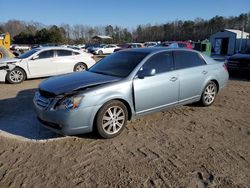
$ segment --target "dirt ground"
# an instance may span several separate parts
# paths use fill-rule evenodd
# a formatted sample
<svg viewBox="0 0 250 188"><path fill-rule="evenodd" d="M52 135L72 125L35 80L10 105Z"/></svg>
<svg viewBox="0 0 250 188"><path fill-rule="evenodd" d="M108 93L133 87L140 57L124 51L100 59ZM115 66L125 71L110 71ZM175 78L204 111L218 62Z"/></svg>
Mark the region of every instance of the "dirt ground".
<svg viewBox="0 0 250 188"><path fill-rule="evenodd" d="M33 94L41 80L30 80L18 85L0 84L0 132L0 187L135 187L189 187L193 188L212 187L233 188L250 186L250 80L229 80L228 85L218 96L213 106L205 108L193 105L184 106L175 108L136 119L129 123L127 127L121 135L113 139L107 140L101 139L92 134L68 137L63 137L55 135L48 130L34 129L33 133L38 132L41 137L33 137L24 133L30 130L25 125L37 126L32 105ZM47 133L51 133L50 137Z"/></svg>

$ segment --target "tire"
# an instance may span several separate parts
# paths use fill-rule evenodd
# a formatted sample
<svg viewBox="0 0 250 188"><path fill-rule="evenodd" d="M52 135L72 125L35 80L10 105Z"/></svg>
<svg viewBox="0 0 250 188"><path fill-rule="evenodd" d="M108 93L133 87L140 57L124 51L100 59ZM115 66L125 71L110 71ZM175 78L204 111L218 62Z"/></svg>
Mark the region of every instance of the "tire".
<svg viewBox="0 0 250 188"><path fill-rule="evenodd" d="M103 51L101 49L98 53L98 55L103 55Z"/></svg>
<svg viewBox="0 0 250 188"><path fill-rule="evenodd" d="M13 69L7 73L6 78L7 81L12 84L18 84L22 82L26 79L26 75L25 71L20 68L17 67Z"/></svg>
<svg viewBox="0 0 250 188"><path fill-rule="evenodd" d="M87 68L86 64L82 63L77 63L74 67L73 71L76 72L84 71L88 69Z"/></svg>
<svg viewBox="0 0 250 188"><path fill-rule="evenodd" d="M128 112L126 107L122 102L114 100L111 101L103 105L99 111L98 111L95 124L97 129L98 134L102 137L107 139L115 137L119 135L123 130L126 125L128 118Z"/></svg>
<svg viewBox="0 0 250 188"><path fill-rule="evenodd" d="M216 84L214 83L216 82L210 81L205 87L202 94L200 101L200 104L203 106L209 106L213 104L217 95L218 89Z"/></svg>

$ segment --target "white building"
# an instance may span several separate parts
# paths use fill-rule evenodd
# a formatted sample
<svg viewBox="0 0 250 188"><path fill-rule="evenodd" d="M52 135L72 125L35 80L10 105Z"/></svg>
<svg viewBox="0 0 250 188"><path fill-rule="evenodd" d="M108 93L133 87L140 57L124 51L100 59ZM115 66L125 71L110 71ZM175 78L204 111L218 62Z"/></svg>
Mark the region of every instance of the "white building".
<svg viewBox="0 0 250 188"><path fill-rule="evenodd" d="M230 55L234 54L243 49L247 47L247 45L250 45L249 33L238 30L230 29L225 29L225 30L218 32L210 36L210 41L212 45L212 47L216 55Z"/></svg>

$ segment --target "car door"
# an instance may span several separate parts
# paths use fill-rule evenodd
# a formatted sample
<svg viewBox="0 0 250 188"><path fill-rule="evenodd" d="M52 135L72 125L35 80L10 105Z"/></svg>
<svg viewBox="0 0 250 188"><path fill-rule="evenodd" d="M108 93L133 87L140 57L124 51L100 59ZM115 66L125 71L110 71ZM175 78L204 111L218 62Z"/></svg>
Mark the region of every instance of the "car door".
<svg viewBox="0 0 250 188"><path fill-rule="evenodd" d="M206 70L206 63L198 53L196 52L181 50L177 50L179 51L174 51L174 59L176 70L178 70L180 85L179 102L183 102L187 100L191 100L197 98L201 95L202 88L205 80L208 74L208 70Z"/></svg>
<svg viewBox="0 0 250 188"><path fill-rule="evenodd" d="M116 48L116 46L114 45L109 45L109 53L113 53Z"/></svg>
<svg viewBox="0 0 250 188"><path fill-rule="evenodd" d="M54 50L44 50L42 51L37 53L33 55L29 61L28 59L28 68L30 73L30 77L40 77L54 75L57 71L57 67L53 64L54 58Z"/></svg>
<svg viewBox="0 0 250 188"><path fill-rule="evenodd" d="M105 52L104 50L105 54L110 54L114 51L112 51L112 46L110 45L106 45L105 48Z"/></svg>
<svg viewBox="0 0 250 188"><path fill-rule="evenodd" d="M171 52L162 52L152 56L140 69L139 71L155 69L156 75L142 78L135 77L133 81L134 98L135 108L136 113L138 114L164 107L170 105L176 104L178 102L179 82L177 73L174 69L173 61L173 57Z"/></svg>
<svg viewBox="0 0 250 188"><path fill-rule="evenodd" d="M102 51L104 55L105 54L108 54L108 45L106 45L102 46L99 50L100 51Z"/></svg>
<svg viewBox="0 0 250 188"><path fill-rule="evenodd" d="M61 49L57 49L56 52L55 65L57 66L58 74L61 74L73 72L74 67L77 62L77 55L81 54L77 52L73 52L72 50Z"/></svg>

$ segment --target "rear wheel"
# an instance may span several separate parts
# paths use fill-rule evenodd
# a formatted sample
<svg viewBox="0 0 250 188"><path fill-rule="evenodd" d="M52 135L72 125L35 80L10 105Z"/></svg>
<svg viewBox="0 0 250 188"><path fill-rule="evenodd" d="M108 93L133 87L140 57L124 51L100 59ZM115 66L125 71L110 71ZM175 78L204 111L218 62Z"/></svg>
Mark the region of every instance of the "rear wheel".
<svg viewBox="0 0 250 188"><path fill-rule="evenodd" d="M17 84L22 82L26 79L26 75L24 71L21 69L17 67L13 69L7 73L6 78L9 83L13 84Z"/></svg>
<svg viewBox="0 0 250 188"><path fill-rule="evenodd" d="M104 138L112 138L117 136L121 133L125 126L127 122L128 116L128 112L126 107L123 103L119 101L114 100L105 104L99 111L96 118L96 122L97 130L100 136Z"/></svg>
<svg viewBox="0 0 250 188"><path fill-rule="evenodd" d="M77 63L74 67L74 72L84 71L87 70L87 66L83 63Z"/></svg>
<svg viewBox="0 0 250 188"><path fill-rule="evenodd" d="M216 84L212 81L210 81L206 86L202 94L202 96L200 102L203 106L210 106L215 100L217 93L218 89Z"/></svg>
<svg viewBox="0 0 250 188"><path fill-rule="evenodd" d="M103 55L103 51L101 49L98 53L98 55Z"/></svg>

